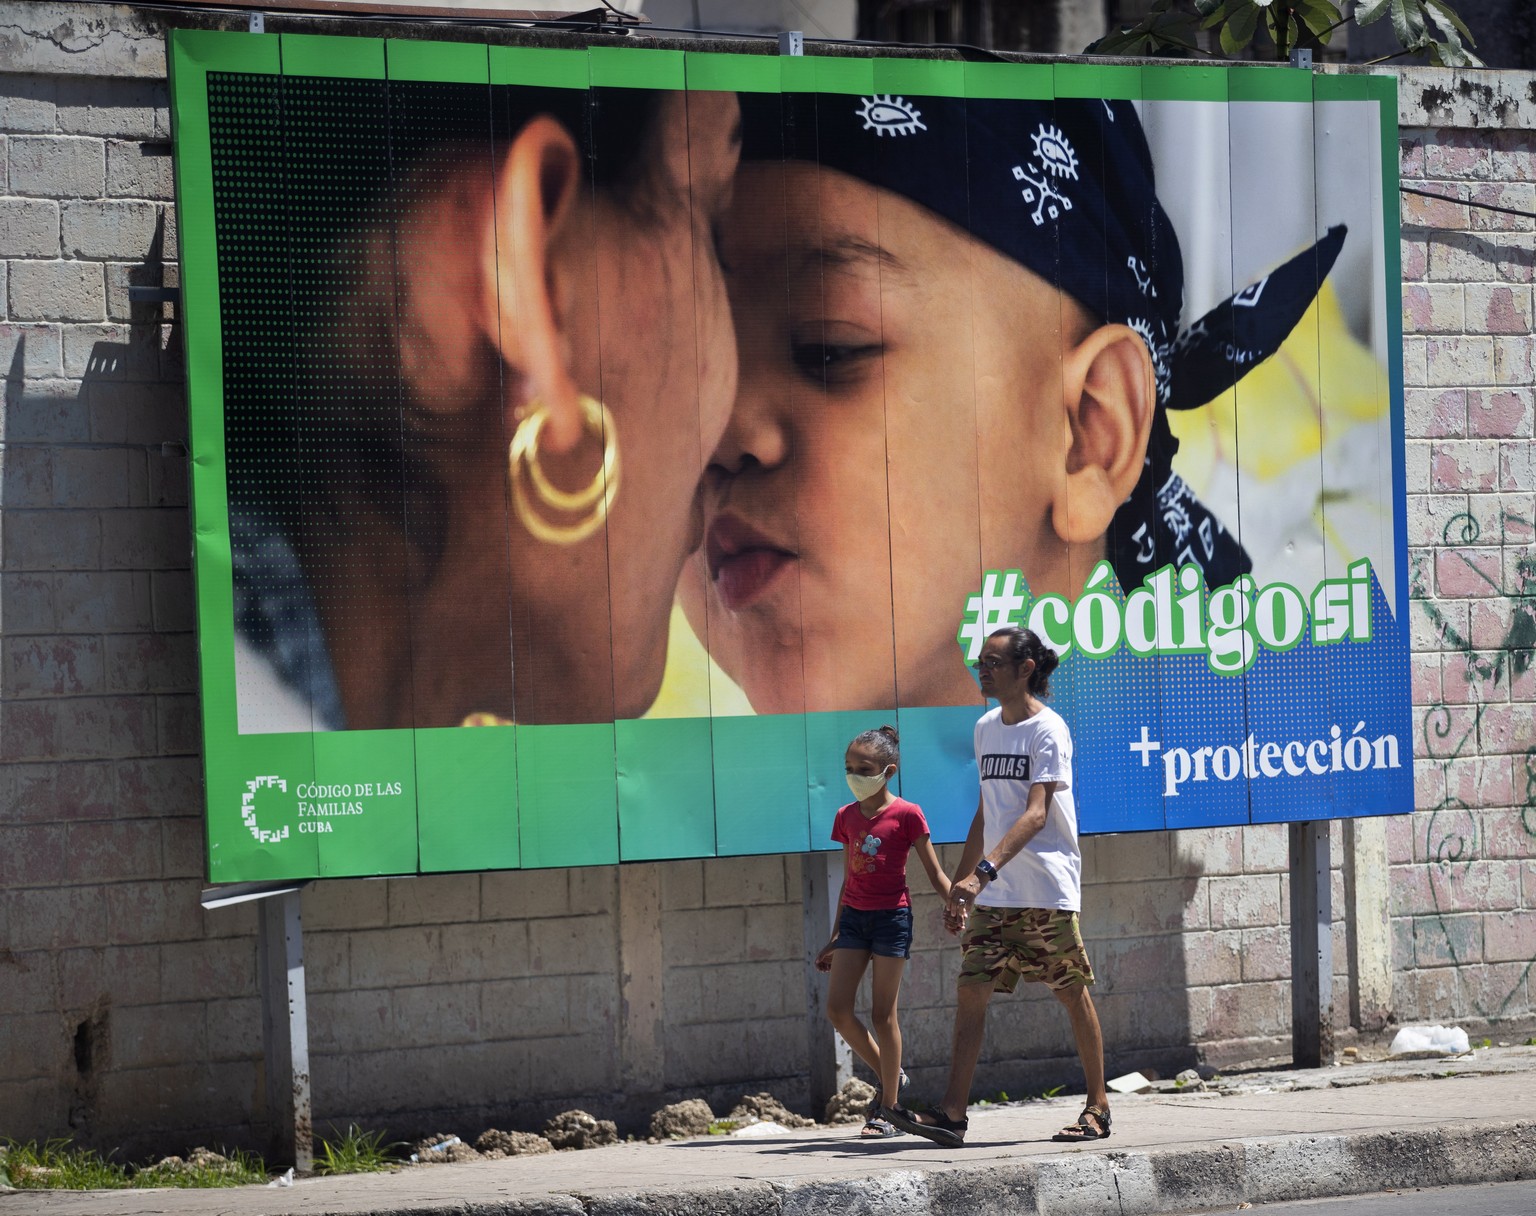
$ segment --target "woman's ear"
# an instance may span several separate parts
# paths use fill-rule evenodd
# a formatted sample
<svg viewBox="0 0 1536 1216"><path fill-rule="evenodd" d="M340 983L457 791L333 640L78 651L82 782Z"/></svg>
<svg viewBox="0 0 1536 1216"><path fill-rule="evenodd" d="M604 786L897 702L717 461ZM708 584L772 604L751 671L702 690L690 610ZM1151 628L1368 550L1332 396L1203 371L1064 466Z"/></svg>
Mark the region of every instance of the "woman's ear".
<svg viewBox="0 0 1536 1216"><path fill-rule="evenodd" d="M509 411L520 414L527 402L537 400L548 412L540 444L558 454L571 451L583 434L578 388L571 371L570 332L575 283L555 252L564 229L575 221L582 179L580 150L566 128L550 116L537 116L516 134L496 167L493 207L487 228L484 252L488 267L484 312L487 334L515 375L517 399L505 403Z"/></svg>
<svg viewBox="0 0 1536 1216"><path fill-rule="evenodd" d="M1156 402L1155 375L1149 351L1140 335L1128 326L1115 324L1096 327L1063 357L1063 385L1066 429L1066 472L1052 506L1052 521L1059 538L1068 543L1092 543L1104 536L1116 511L1134 489L1143 469Z"/></svg>

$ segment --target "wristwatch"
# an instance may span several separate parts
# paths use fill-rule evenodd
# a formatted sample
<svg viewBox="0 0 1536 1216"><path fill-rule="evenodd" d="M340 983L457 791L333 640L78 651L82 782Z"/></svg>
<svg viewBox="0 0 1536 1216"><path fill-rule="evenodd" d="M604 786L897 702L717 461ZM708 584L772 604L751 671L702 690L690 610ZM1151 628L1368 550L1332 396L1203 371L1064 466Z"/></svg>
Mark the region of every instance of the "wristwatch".
<svg viewBox="0 0 1536 1216"><path fill-rule="evenodd" d="M975 873L989 882L993 881L997 878L998 874L997 868L987 859L983 858L975 868Z"/></svg>

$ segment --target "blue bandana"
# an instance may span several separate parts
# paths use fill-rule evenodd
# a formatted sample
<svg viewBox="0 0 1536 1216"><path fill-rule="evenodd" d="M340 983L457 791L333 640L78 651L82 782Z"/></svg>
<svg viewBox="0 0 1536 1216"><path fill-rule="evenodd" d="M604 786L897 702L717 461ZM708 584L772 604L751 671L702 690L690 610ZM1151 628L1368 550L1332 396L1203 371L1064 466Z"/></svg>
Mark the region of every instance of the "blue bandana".
<svg viewBox="0 0 1536 1216"><path fill-rule="evenodd" d="M1017 100L815 94L743 94L744 158L804 160L837 170L918 203L1055 285L1103 323L1124 323L1143 337L1155 368L1158 402L1143 476L1112 522L1106 544L1119 581L1129 591L1166 562L1199 564L1209 586L1223 585L1252 567L1247 554L1171 468L1177 446L1164 411L1197 407L1218 397L1279 348L1314 299L1344 240L1345 228L1336 226L1311 248L1231 297L1181 332L1184 283L1180 243L1157 197L1152 159L1138 114L1129 101L1090 99Z"/></svg>

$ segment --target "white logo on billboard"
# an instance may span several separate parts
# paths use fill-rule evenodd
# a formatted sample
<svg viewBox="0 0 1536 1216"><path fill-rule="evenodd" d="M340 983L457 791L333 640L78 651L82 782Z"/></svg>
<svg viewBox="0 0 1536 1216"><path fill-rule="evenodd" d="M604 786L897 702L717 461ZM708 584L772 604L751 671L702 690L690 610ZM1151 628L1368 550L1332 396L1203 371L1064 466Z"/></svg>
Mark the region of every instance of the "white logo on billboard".
<svg viewBox="0 0 1536 1216"><path fill-rule="evenodd" d="M1062 131L1052 125L1041 123L1032 138L1036 153L1027 166L1013 165L1012 172L1015 180L1027 183L1021 192L1025 202L1036 204L1030 218L1037 227L1043 224L1048 216L1052 221L1073 207L1072 201L1052 182L1051 178L1077 180L1079 163L1074 149Z"/></svg>
<svg viewBox="0 0 1536 1216"><path fill-rule="evenodd" d="M261 844L277 844L289 837L290 831L288 824L276 831L262 828L257 821L255 805L258 789L272 788L284 793L288 792L285 779L274 776L259 776L247 782L245 791L242 795L241 817L255 839Z"/></svg>
<svg viewBox="0 0 1536 1216"><path fill-rule="evenodd" d="M919 130L928 130L920 120L921 112L903 98L877 95L862 99L858 116L864 120L864 130L874 130L878 136L889 135L914 135Z"/></svg>

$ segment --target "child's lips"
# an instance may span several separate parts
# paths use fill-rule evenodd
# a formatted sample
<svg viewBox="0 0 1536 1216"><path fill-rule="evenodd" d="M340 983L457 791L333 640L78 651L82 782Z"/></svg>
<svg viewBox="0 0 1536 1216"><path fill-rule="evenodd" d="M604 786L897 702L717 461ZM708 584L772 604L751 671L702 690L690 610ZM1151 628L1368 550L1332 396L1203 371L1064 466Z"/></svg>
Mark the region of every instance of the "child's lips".
<svg viewBox="0 0 1536 1216"><path fill-rule="evenodd" d="M797 556L737 517L721 516L711 524L706 539L706 553L710 574L722 603L727 610L735 611L747 606L760 597Z"/></svg>

